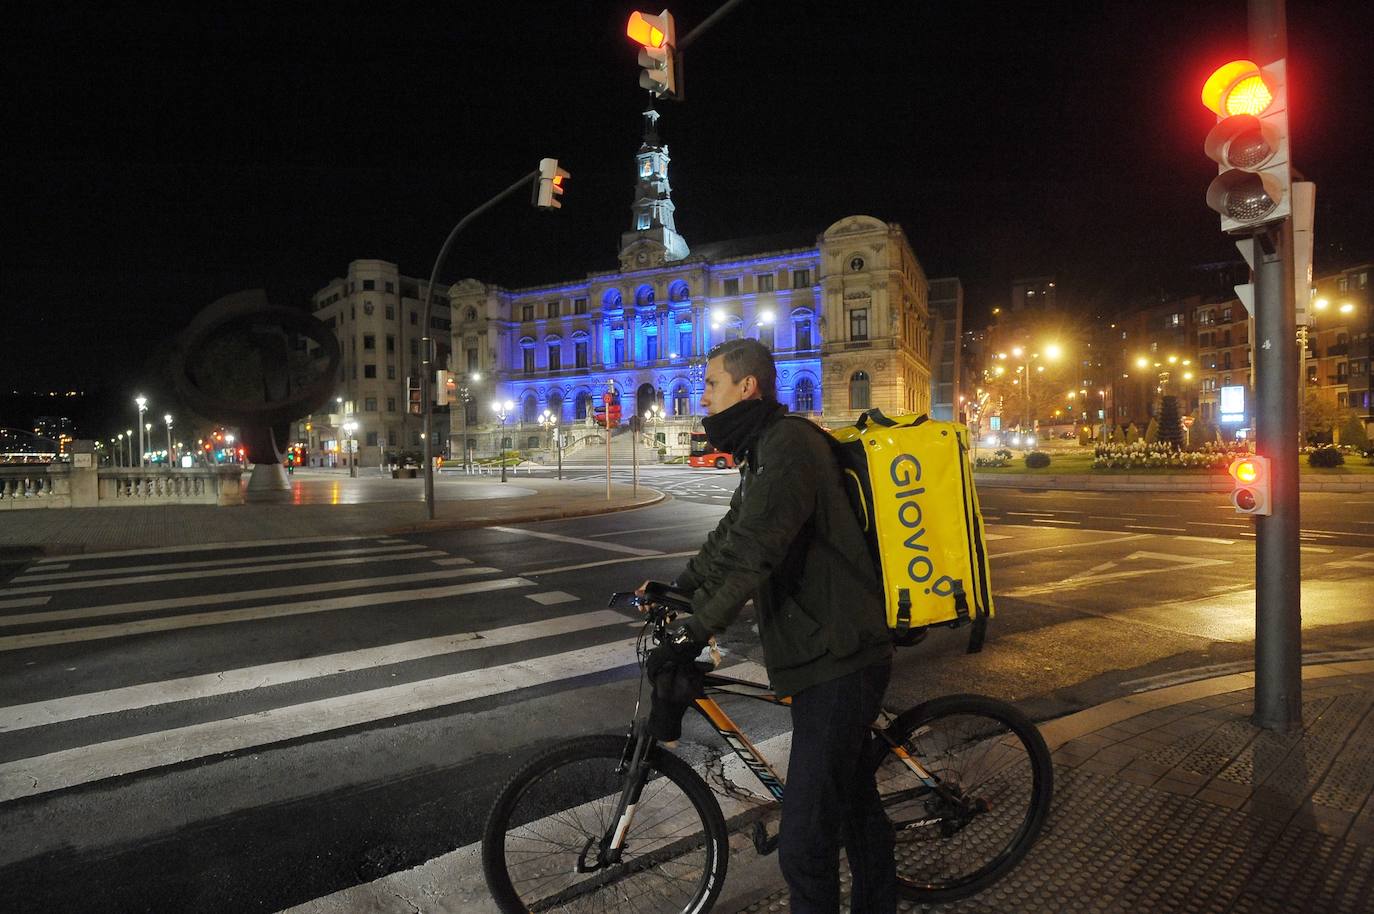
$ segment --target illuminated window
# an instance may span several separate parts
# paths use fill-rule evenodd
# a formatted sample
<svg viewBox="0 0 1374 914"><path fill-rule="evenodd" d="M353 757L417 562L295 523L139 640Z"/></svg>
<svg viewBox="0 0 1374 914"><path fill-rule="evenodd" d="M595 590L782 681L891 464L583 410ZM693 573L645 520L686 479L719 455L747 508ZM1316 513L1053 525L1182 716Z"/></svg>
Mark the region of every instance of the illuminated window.
<svg viewBox="0 0 1374 914"><path fill-rule="evenodd" d="M858 308L850 311L850 339L856 341L863 341L868 339L868 331L867 308Z"/></svg>
<svg viewBox="0 0 1374 914"><path fill-rule="evenodd" d="M808 378L802 378L797 381L795 388L794 409L799 412L809 412L814 411L814 385Z"/></svg>
<svg viewBox="0 0 1374 914"><path fill-rule="evenodd" d="M653 173L653 164L649 158L646 158L641 161L640 174L643 177L650 177Z"/></svg>
<svg viewBox="0 0 1374 914"><path fill-rule="evenodd" d="M658 338L656 334L650 334L645 337L645 357L646 361L656 361L659 357Z"/></svg>
<svg viewBox="0 0 1374 914"><path fill-rule="evenodd" d="M575 350L575 368L584 369L588 367L588 345L586 341L577 341L574 346Z"/></svg>
<svg viewBox="0 0 1374 914"><path fill-rule="evenodd" d="M651 217L646 213L638 216L637 226L638 230L646 230L650 228L651 222Z"/></svg>
<svg viewBox="0 0 1374 914"><path fill-rule="evenodd" d="M810 319L799 321L796 325L796 343L795 348L799 350L808 350L813 348L812 339L812 325Z"/></svg>
<svg viewBox="0 0 1374 914"><path fill-rule="evenodd" d="M561 347L559 343L550 343L548 347L548 371L554 371L561 370Z"/></svg>

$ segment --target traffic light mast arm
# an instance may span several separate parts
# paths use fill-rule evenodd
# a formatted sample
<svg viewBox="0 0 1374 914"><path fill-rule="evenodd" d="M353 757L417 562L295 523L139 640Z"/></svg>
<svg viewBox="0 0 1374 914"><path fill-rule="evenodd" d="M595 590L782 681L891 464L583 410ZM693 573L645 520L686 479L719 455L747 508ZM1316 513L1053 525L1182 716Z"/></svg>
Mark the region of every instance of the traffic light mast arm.
<svg viewBox="0 0 1374 914"><path fill-rule="evenodd" d="M740 4L744 0L729 0L715 11L705 20L677 43L677 51L683 51L688 47L706 31Z"/></svg>
<svg viewBox="0 0 1374 914"><path fill-rule="evenodd" d="M425 498L429 520L434 518L433 470L433 445L431 395L432 368L431 308L439 273L456 238L468 224L506 198L539 178L540 170L535 169L464 216L448 235L435 261L424 297L422 309L422 333L420 385L424 459Z"/></svg>

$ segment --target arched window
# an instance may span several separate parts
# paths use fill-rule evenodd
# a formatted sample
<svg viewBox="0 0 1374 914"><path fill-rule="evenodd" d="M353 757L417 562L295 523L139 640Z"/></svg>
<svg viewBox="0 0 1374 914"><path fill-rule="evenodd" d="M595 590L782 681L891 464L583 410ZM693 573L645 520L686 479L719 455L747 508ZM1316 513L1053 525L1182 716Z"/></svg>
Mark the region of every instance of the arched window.
<svg viewBox="0 0 1374 914"><path fill-rule="evenodd" d="M503 451L507 451L511 450L512 444L512 438L509 436L504 436L501 440L501 448Z"/></svg>
<svg viewBox="0 0 1374 914"><path fill-rule="evenodd" d="M805 319L796 321L795 326L795 350L809 350L814 348L812 337L812 323L809 317Z"/></svg>
<svg viewBox="0 0 1374 914"><path fill-rule="evenodd" d="M525 395L522 401L522 413L523 421L527 423L537 422L538 414L537 400L533 392Z"/></svg>
<svg viewBox="0 0 1374 914"><path fill-rule="evenodd" d="M675 416L685 416L690 414L690 396L687 384L679 382L673 389L672 398L672 414Z"/></svg>
<svg viewBox="0 0 1374 914"><path fill-rule="evenodd" d="M814 412L814 398L815 390L813 382L807 378L801 378L796 382L794 397L794 409L798 412Z"/></svg>
<svg viewBox="0 0 1374 914"><path fill-rule="evenodd" d="M849 381L849 409L854 410L862 410L870 408L870 382L869 377L864 371L855 371Z"/></svg>
<svg viewBox="0 0 1374 914"><path fill-rule="evenodd" d="M563 419L562 413L563 407L563 398L560 392L554 391L549 394L547 402L547 410L561 422Z"/></svg>
<svg viewBox="0 0 1374 914"><path fill-rule="evenodd" d="M477 312L475 308L469 307L466 312L466 321L473 321L477 319Z"/></svg>
<svg viewBox="0 0 1374 914"><path fill-rule="evenodd" d="M591 395L587 392L582 392L577 395L575 399L575 408L574 419L583 420L587 418L591 409Z"/></svg>
<svg viewBox="0 0 1374 914"><path fill-rule="evenodd" d="M765 322L761 320L757 327L757 340L770 350L774 349L774 325L771 321Z"/></svg>

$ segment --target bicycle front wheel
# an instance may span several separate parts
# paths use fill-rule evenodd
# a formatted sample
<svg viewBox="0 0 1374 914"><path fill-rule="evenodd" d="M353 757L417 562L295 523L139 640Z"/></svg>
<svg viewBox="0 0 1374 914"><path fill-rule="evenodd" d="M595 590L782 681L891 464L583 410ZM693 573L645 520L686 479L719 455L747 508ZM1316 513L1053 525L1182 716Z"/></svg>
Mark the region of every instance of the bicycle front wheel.
<svg viewBox="0 0 1374 914"><path fill-rule="evenodd" d="M648 778L623 841L620 860L604 865L598 857L602 841L617 826L616 811L628 773L621 766L625 737L590 736L559 744L532 759L505 785L488 818L483 835L483 867L488 887L501 910L510 914L537 911L573 912L632 911L691 914L708 911L722 888L728 857L727 832L721 812L706 783L682 760L658 747L650 753Z"/></svg>
<svg viewBox="0 0 1374 914"><path fill-rule="evenodd" d="M952 695L921 704L899 716L888 728L888 734L938 782L937 788L926 784L896 751L885 751L877 772L878 788L894 830L899 891L907 899L924 903L946 902L976 894L1007 874L1030 849L1045 822L1052 799L1053 781L1051 757L1042 736L1030 720L1006 703L978 695Z"/></svg>

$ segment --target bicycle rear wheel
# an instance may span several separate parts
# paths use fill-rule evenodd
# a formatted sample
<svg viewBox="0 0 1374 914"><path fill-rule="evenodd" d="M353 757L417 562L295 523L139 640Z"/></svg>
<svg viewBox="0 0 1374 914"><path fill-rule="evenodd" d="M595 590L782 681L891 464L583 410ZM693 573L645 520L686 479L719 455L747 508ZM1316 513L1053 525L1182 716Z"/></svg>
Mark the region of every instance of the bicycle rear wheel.
<svg viewBox="0 0 1374 914"><path fill-rule="evenodd" d="M943 789L930 789L893 750L885 751L877 772L879 791L894 827L899 892L909 900L927 903L950 901L975 894L1006 875L1029 850L1043 826L1052 800L1053 776L1049 751L1034 724L1012 706L981 695L953 695L923 703L899 716L888 728L889 734L938 780Z"/></svg>
<svg viewBox="0 0 1374 914"><path fill-rule="evenodd" d="M592 736L561 743L530 760L504 787L488 817L483 836L483 867L488 887L502 912L589 912L613 911L697 914L708 910L722 888L728 857L727 833L721 811L705 782L684 761L657 747L649 754L649 774L624 842L622 860L610 866L598 866L597 855L601 840L616 826L615 814L627 773L619 767L626 743L624 737Z"/></svg>

